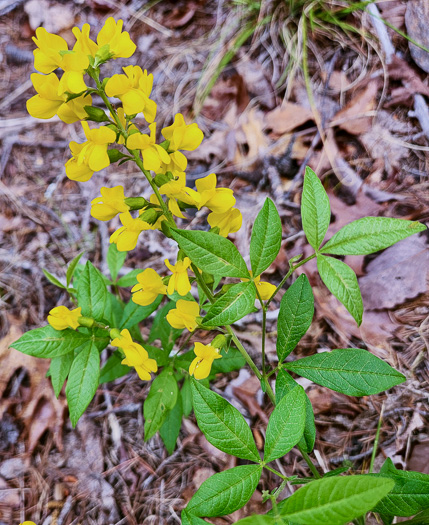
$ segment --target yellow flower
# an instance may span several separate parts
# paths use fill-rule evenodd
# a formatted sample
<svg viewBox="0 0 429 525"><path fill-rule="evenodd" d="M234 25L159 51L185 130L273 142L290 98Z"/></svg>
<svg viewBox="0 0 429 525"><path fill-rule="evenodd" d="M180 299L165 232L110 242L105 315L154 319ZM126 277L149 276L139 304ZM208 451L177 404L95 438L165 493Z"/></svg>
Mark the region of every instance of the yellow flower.
<svg viewBox="0 0 429 525"><path fill-rule="evenodd" d="M174 122L171 126L163 128L161 132L164 137L170 141L169 149L172 151L183 150L193 151L200 145L204 137L203 132L199 129L198 124L194 123L187 125L182 114L175 114Z"/></svg>
<svg viewBox="0 0 429 525"><path fill-rule="evenodd" d="M97 39L97 43L100 48L105 45L109 45L109 51L113 54L112 58L128 58L132 56L136 49L136 45L132 41L128 32L122 32L123 24L123 20L119 20L116 22L113 17L109 17L105 22L103 27L98 34Z"/></svg>
<svg viewBox="0 0 429 525"><path fill-rule="evenodd" d="M168 206L171 212L176 216L181 218L185 218L178 205L177 200L193 206L198 206L200 199L200 195L193 189L186 187L186 174L182 172L176 176L176 178L171 180L167 183L162 185L159 189L161 195L166 195L168 198Z"/></svg>
<svg viewBox="0 0 429 525"><path fill-rule="evenodd" d="M81 30L77 27L73 27L72 31L76 39L76 42L72 50L79 52L88 56L89 55L95 58L95 55L98 50L98 46L89 36L90 28L89 24L85 23Z"/></svg>
<svg viewBox="0 0 429 525"><path fill-rule="evenodd" d="M110 97L118 97L122 102L124 111L127 115L131 115L143 112L145 118L150 124L154 121L156 113L156 103L149 98L152 89L153 79L153 74L148 75L146 70L142 71L141 67L132 65L122 68L126 75L120 74L113 75L107 82L105 88L106 94Z"/></svg>
<svg viewBox="0 0 429 525"><path fill-rule="evenodd" d="M207 206L212 211L216 213L225 213L234 206L236 200L233 196L233 191L228 188L216 188L217 180L217 176L213 173L203 178L196 180L196 186L197 190L201 196L201 200L198 206L199 210L203 206Z"/></svg>
<svg viewBox="0 0 429 525"><path fill-rule="evenodd" d="M143 165L146 170L151 170L158 173L162 163L169 162L169 156L166 150L157 144L156 143L156 124L155 122L149 125L150 135L138 133L132 134L127 140L127 148L134 150L135 149L142 150Z"/></svg>
<svg viewBox="0 0 429 525"><path fill-rule="evenodd" d="M87 122L83 120L82 125L87 140L84 144L79 144L73 141L69 144L73 157L66 164L66 174L70 179L80 181L86 181L90 179L94 171L98 171L110 165L110 160L107 152L108 144L115 142L116 138L116 133L110 128L103 126L97 129L90 129Z"/></svg>
<svg viewBox="0 0 429 525"><path fill-rule="evenodd" d="M186 328L191 332L195 330L198 325L197 324L196 319L199 315L200 306L195 301L191 301L179 299L176 304L176 308L169 311L166 317L168 322L173 328L180 329Z"/></svg>
<svg viewBox="0 0 429 525"><path fill-rule="evenodd" d="M146 230L152 229L151 225L137 218L133 218L129 212L120 214L120 219L123 226L113 233L110 238L110 243L116 243L118 251L130 251L135 249L140 233Z"/></svg>
<svg viewBox="0 0 429 525"><path fill-rule="evenodd" d="M121 361L121 363L131 367L135 367L135 368L141 380L151 380L151 372L157 372L158 368L155 360L149 358L148 352L140 344L133 342L129 330L125 329L120 332L120 336L111 341L112 346L121 348L125 354L126 358Z"/></svg>
<svg viewBox="0 0 429 525"><path fill-rule="evenodd" d="M236 232L241 228L242 222L242 216L240 211L236 208L232 208L223 213L217 213L213 212L209 214L207 220L212 228L217 227L220 229L220 235L226 237L231 233Z"/></svg>
<svg viewBox="0 0 429 525"><path fill-rule="evenodd" d="M81 52L69 51L63 54L60 66L64 71L59 83L58 94L71 93L75 94L86 90L87 88L83 78L86 69L89 65L89 61L88 56Z"/></svg>
<svg viewBox="0 0 429 525"><path fill-rule="evenodd" d="M167 259L164 261L166 265L173 274L170 278L168 285L167 292L169 295L173 294L176 289L179 295L184 296L191 290L191 286L188 275L188 269L191 264L190 258L186 257L181 261L177 261L175 265L171 265Z"/></svg>
<svg viewBox="0 0 429 525"><path fill-rule="evenodd" d="M254 282L257 288L259 294L262 300L268 300L272 295L276 289L276 286L270 283L262 281L261 283L260 278L260 276L258 276L254 278ZM250 280L248 279L242 278L241 281L246 282Z"/></svg>
<svg viewBox="0 0 429 525"><path fill-rule="evenodd" d="M68 46L66 42L62 37L48 32L42 27L36 28L36 37L32 38L38 48L33 51L34 57L34 68L44 74L49 74L61 65L62 57L59 52L68 51Z"/></svg>
<svg viewBox="0 0 429 525"><path fill-rule="evenodd" d="M209 345L205 345L196 341L194 349L194 352L197 357L193 360L189 368L189 372L191 376L193 375L198 380L207 378L209 376L214 359L220 359L222 356L219 354L217 349Z"/></svg>
<svg viewBox="0 0 429 525"><path fill-rule="evenodd" d="M102 221L109 221L119 213L123 213L129 211L129 207L125 202L124 189L121 185L111 188L103 187L100 189L101 197L94 198L91 202L91 215L95 218Z"/></svg>
<svg viewBox="0 0 429 525"><path fill-rule="evenodd" d="M75 329L80 326L78 320L78 318L82 316L81 311L81 307L71 310L64 306L59 306L54 308L50 311L47 319L49 324L56 330L63 330L69 328Z"/></svg>
<svg viewBox="0 0 429 525"><path fill-rule="evenodd" d="M32 82L37 94L27 101L27 110L30 115L36 118L44 119L48 119L57 114L61 120L67 123L73 123L78 121L87 117L84 107L86 105L92 105L92 99L89 95L82 97L75 98L67 102L67 94L58 95L59 84L59 80L55 73L51 73L48 75L42 75L34 72L31 76Z"/></svg>
<svg viewBox="0 0 429 525"><path fill-rule="evenodd" d="M151 304L155 301L159 294L167 294L167 287L163 284L162 279L155 270L151 268L147 268L137 276L138 283L131 290L131 292L135 292L132 296L132 300L137 304L144 306Z"/></svg>

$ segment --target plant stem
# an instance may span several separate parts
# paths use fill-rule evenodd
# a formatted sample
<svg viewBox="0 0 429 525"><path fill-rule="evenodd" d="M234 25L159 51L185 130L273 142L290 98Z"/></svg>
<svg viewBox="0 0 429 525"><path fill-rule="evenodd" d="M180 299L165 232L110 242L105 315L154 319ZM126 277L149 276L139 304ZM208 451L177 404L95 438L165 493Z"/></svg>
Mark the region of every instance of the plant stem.
<svg viewBox="0 0 429 525"><path fill-rule="evenodd" d="M265 365L266 361L265 343L266 335L266 318L267 310L258 290L258 286L254 283L258 299L261 305L262 311L262 343L261 347L262 353L262 378L263 382L262 387L265 393L267 387L268 380L267 382L266 367Z"/></svg>
<svg viewBox="0 0 429 525"><path fill-rule="evenodd" d="M315 478L319 479L322 477L317 470L310 457L305 450L301 447L299 443L296 446L302 455L308 466Z"/></svg>
<svg viewBox="0 0 429 525"><path fill-rule="evenodd" d="M278 471L272 468L267 465L264 465L264 468L270 471L278 476L284 480L287 480L288 478L289 477L285 476Z"/></svg>
<svg viewBox="0 0 429 525"><path fill-rule="evenodd" d="M277 293L282 287L286 281L295 270L310 260L316 257L316 253L315 253L310 256L304 259L295 265L290 267L289 271L288 272L277 287L273 294L272 295L265 304L265 305L267 309L269 305L274 298Z"/></svg>
<svg viewBox="0 0 429 525"><path fill-rule="evenodd" d="M375 438L374 443L369 469L369 473L373 472L374 463L378 447L379 437L381 429L382 421L384 410L384 401L383 403L380 414Z"/></svg>

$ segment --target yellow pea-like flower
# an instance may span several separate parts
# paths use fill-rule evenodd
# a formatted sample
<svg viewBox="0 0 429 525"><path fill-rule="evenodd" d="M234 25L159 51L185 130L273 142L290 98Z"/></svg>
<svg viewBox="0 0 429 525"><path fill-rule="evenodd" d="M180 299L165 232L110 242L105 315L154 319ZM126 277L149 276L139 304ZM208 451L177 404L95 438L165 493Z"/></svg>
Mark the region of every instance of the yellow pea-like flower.
<svg viewBox="0 0 429 525"><path fill-rule="evenodd" d="M64 306L59 306L54 308L50 311L47 319L49 324L56 330L63 330L69 328L76 329L79 325L78 319L82 316L81 311L81 307L71 310Z"/></svg>
<svg viewBox="0 0 429 525"><path fill-rule="evenodd" d="M139 344L133 341L128 330L125 329L120 332L120 336L115 338L111 341L111 345L122 349L126 357L120 362L123 364L135 368L141 380L151 380L151 372L157 372L158 368L156 361L154 359L150 359L147 351Z"/></svg>
<svg viewBox="0 0 429 525"><path fill-rule="evenodd" d="M72 31L76 39L76 42L73 48L73 50L86 55L90 55L94 57L100 47L89 37L90 29L90 25L86 22L82 27L82 31L77 27L73 27Z"/></svg>
<svg viewBox="0 0 429 525"><path fill-rule="evenodd" d="M127 140L127 147L130 149L137 149L142 151L142 156L144 168L147 170L151 170L158 173L162 163L168 163L170 158L166 150L156 143L156 124L155 122L149 125L150 135L138 133L131 134Z"/></svg>
<svg viewBox="0 0 429 525"><path fill-rule="evenodd" d="M201 197L196 191L190 188L186 187L186 174L182 171L173 179L159 188L161 195L166 195L168 198L168 206L170 211L176 216L184 219L185 217L179 207L177 200L182 202L191 206L198 206Z"/></svg>
<svg viewBox="0 0 429 525"><path fill-rule="evenodd" d="M174 328L180 329L185 328L191 332L195 330L198 326L196 319L199 315L200 307L195 301L191 301L179 299L176 304L176 308L169 311L167 314L166 318L170 325Z"/></svg>
<svg viewBox="0 0 429 525"><path fill-rule="evenodd" d="M123 68L125 74L115 74L106 82L105 91L108 96L119 98L122 102L124 111L127 115L131 115L143 112L145 118L150 124L154 121L156 113L156 103L149 98L151 93L153 82L153 74L148 75L146 70L142 71L140 67L131 65Z"/></svg>
<svg viewBox="0 0 429 525"><path fill-rule="evenodd" d="M51 73L61 65L62 59L60 52L68 51L68 46L66 41L61 37L57 35L49 33L45 28L41 27L36 29L36 36L32 38L37 47L33 52L34 56L34 68L42 73L47 74Z"/></svg>
<svg viewBox="0 0 429 525"><path fill-rule="evenodd" d="M212 228L218 227L220 231L220 235L226 237L231 233L237 232L241 228L242 222L242 215L240 211L236 208L232 208L222 213L217 213L213 212L208 215L207 220Z"/></svg>
<svg viewBox="0 0 429 525"><path fill-rule="evenodd" d="M112 58L128 58L132 56L136 50L136 46L131 39L128 32L122 32L123 24L123 20L119 20L116 22L113 17L109 17L105 22L103 27L98 34L97 39L97 43L100 48L107 45L109 46L109 52L113 55Z"/></svg>
<svg viewBox="0 0 429 525"><path fill-rule="evenodd" d="M185 296L191 289L191 285L189 279L188 273L188 269L191 265L191 261L187 256L183 260L177 261L175 265L171 265L167 259L164 261L166 265L172 273L168 285L167 292L169 295L173 294L175 290L180 294L178 295Z"/></svg>
<svg viewBox="0 0 429 525"><path fill-rule="evenodd" d="M270 299L270 298L276 289L276 286L270 283L264 281L260 281L260 275L254 278L254 282L257 288L259 294L262 300L266 300ZM241 281L246 282L250 280L248 279L242 278Z"/></svg>
<svg viewBox="0 0 429 525"><path fill-rule="evenodd" d="M207 207L213 212L218 213L225 213L235 205L236 200L233 195L233 191L228 188L216 188L217 180L217 176L213 173L203 178L196 180L196 187L198 192L201 196L201 199L198 205L199 210L203 206Z"/></svg>
<svg viewBox="0 0 429 525"><path fill-rule="evenodd" d="M174 123L170 126L163 128L161 132L165 139L170 141L169 149L172 151L184 150L193 151L200 145L204 137L203 132L199 129L198 124L194 123L187 125L182 114L179 113L175 115Z"/></svg>
<svg viewBox="0 0 429 525"><path fill-rule="evenodd" d="M125 202L124 189L121 185L111 188L103 187L100 189L101 197L94 198L91 202L91 215L95 218L102 221L109 221L119 213L124 213L129 211L129 207Z"/></svg>
<svg viewBox="0 0 429 525"><path fill-rule="evenodd" d="M129 212L120 213L120 219L123 226L113 233L110 238L110 243L115 243L117 247L118 251L130 251L136 248L139 235L143 231L153 229L151 225L144 221L138 218L133 218Z"/></svg>
<svg viewBox="0 0 429 525"><path fill-rule="evenodd" d="M189 368L189 373L199 380L207 378L209 376L214 359L219 359L222 357L219 353L217 349L209 345L205 345L196 341L195 345L194 350L196 357L192 362Z"/></svg>
<svg viewBox="0 0 429 525"><path fill-rule="evenodd" d="M42 75L34 72L31 76L32 82L37 94L27 101L27 110L30 115L36 118L44 119L48 119L57 114L61 120L67 123L73 123L86 117L87 115L83 106L92 104L92 99L90 95L75 98L67 102L67 94L58 95L59 85L60 81L54 72L47 75Z"/></svg>
<svg viewBox="0 0 429 525"><path fill-rule="evenodd" d="M167 294L167 287L163 283L162 279L155 270L151 268L147 268L137 276L138 283L130 290L133 292L132 299L135 303L142 306L146 306L153 303L160 294Z"/></svg>
<svg viewBox="0 0 429 525"><path fill-rule="evenodd" d="M85 53L73 51L69 51L62 55L60 66L64 71L59 83L58 94L69 93L75 94L86 90L87 88L84 79L85 70L89 67L89 58Z"/></svg>
<svg viewBox="0 0 429 525"><path fill-rule="evenodd" d="M66 174L70 179L83 182L89 180L95 171L99 171L110 165L110 160L107 151L108 145L116 141L116 132L106 126L102 126L97 129L90 129L87 122L83 120L82 125L87 140L84 144L79 144L73 141L69 144L73 157L66 164Z"/></svg>

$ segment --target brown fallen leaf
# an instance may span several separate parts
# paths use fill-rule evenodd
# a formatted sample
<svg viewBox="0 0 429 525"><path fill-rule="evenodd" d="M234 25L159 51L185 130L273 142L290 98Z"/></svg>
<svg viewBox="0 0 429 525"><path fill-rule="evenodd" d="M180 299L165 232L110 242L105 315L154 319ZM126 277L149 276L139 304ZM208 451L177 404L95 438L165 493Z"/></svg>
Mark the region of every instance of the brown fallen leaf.
<svg viewBox="0 0 429 525"><path fill-rule="evenodd" d="M367 310L376 310L392 308L426 291L427 287L427 277L429 266L429 250L424 238L413 236L401 241L387 249L367 265L367 275L359 279L364 305Z"/></svg>
<svg viewBox="0 0 429 525"><path fill-rule="evenodd" d="M33 30L37 29L41 24L49 33L57 33L64 29L67 29L73 25L75 20L72 7L66 4L62 5L56 4L52 5L46 0L30 0L24 4L24 9L28 16L30 25Z"/></svg>
<svg viewBox="0 0 429 525"><path fill-rule="evenodd" d="M372 117L362 116L366 113L375 109L376 105L376 98L378 90L378 81L370 81L367 87L357 95L352 98L350 102L333 117L332 122L336 124L342 129L353 135L359 135L368 131L372 125Z"/></svg>
<svg viewBox="0 0 429 525"><path fill-rule="evenodd" d="M187 24L194 16L198 7L192 2L186 2L185 4L179 7L175 7L168 15L168 16L164 18L163 23L164 26L169 28L174 29L181 27Z"/></svg>
<svg viewBox="0 0 429 525"><path fill-rule="evenodd" d="M258 97L258 102L268 109L273 109L275 106L275 91L272 85L266 70L258 61L250 59L247 54L240 53L240 59L236 62L235 67L243 79L248 91L253 95Z"/></svg>
<svg viewBox="0 0 429 525"><path fill-rule="evenodd" d="M25 433L28 438L27 451L32 452L42 434L47 430L52 431L54 440L58 448L62 450L62 427L64 420L64 413L67 406L65 398L56 399L50 381L45 375L49 367L49 360L36 358L20 353L9 346L22 335L22 331L18 328L18 321L10 319L11 328L9 334L0 341L0 397L1 401L0 408L0 418L9 406L17 403L15 398L1 399L12 376L21 368L29 373L29 387L21 386L23 393L24 409L17 415L25 423Z"/></svg>
<svg viewBox="0 0 429 525"><path fill-rule="evenodd" d="M406 7L405 20L406 28L408 36L420 44L429 49L429 34L427 29L429 25L429 3L425 0L414 0L407 3ZM429 53L416 46L410 42L408 42L411 55L415 63L423 70L427 73L429 73Z"/></svg>
<svg viewBox="0 0 429 525"><path fill-rule="evenodd" d="M402 81L405 86L410 90L410 94L412 95L417 92L423 95L429 96L429 87L425 85L415 71L407 62L396 55L393 55L388 67L389 76L394 79Z"/></svg>
<svg viewBox="0 0 429 525"><path fill-rule="evenodd" d="M267 129L271 129L275 133L280 135L287 133L304 124L308 121L313 119L312 111L298 104L287 102L286 103L265 114L265 122Z"/></svg>
<svg viewBox="0 0 429 525"><path fill-rule="evenodd" d="M417 444L413 447L410 458L407 465L407 469L420 472L425 474L429 474L429 440L425 441Z"/></svg>

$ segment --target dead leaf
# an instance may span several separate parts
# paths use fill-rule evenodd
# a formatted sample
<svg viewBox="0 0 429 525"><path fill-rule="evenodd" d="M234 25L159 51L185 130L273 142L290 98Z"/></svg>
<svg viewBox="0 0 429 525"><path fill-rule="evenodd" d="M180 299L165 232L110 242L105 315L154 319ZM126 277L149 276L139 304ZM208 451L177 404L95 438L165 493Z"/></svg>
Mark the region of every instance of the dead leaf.
<svg viewBox="0 0 429 525"><path fill-rule="evenodd" d="M399 57L395 54L388 66L389 76L394 79L402 81L405 87L409 89L412 96L416 92L429 97L429 87L425 85L412 67L404 60Z"/></svg>
<svg viewBox="0 0 429 525"><path fill-rule="evenodd" d="M64 29L67 29L73 26L75 20L72 7L66 4L61 5L57 4L52 5L46 0L30 0L24 4L24 9L28 16L31 28L34 30L43 25L46 30L51 33L57 33Z"/></svg>
<svg viewBox="0 0 429 525"><path fill-rule="evenodd" d="M313 119L313 115L311 110L297 104L290 102L286 102L286 103L265 114L265 123L267 128L272 130L276 134L280 135L287 133L304 124L308 121Z"/></svg>
<svg viewBox="0 0 429 525"><path fill-rule="evenodd" d="M429 474L429 441L424 441L426 442L419 443L414 446L409 460L407 465L407 469L420 472L424 474Z"/></svg>
<svg viewBox="0 0 429 525"><path fill-rule="evenodd" d="M28 371L30 387L22 387L24 399L24 406L23 411L17 415L24 422L28 439L27 449L30 453L37 444L40 437L47 430L52 431L54 440L58 448L62 450L62 427L64 420L64 413L67 405L64 398L56 399L50 381L45 375L49 367L49 360L36 358L18 352L9 346L21 336L22 332L15 321L10 319L11 328L9 334L0 341L0 400L3 395L11 377L21 368ZM16 403L16 399L2 399L0 411L0 418L9 406Z"/></svg>
<svg viewBox="0 0 429 525"><path fill-rule="evenodd" d="M372 125L372 117L361 116L366 113L375 109L376 105L376 98L378 90L378 81L371 81L366 88L357 95L353 97L347 106L339 111L333 118L333 123L336 123L342 129L353 135L359 135L368 131Z"/></svg>
<svg viewBox="0 0 429 525"><path fill-rule="evenodd" d="M405 22L408 36L427 48L429 48L429 35L427 29L429 25L429 5L427 0L414 0L407 3L405 17ZM415 63L423 70L427 73L429 73L429 53L409 42L408 43L411 55Z"/></svg>
<svg viewBox="0 0 429 525"><path fill-rule="evenodd" d="M243 79L248 91L253 95L258 97L258 102L268 109L273 109L275 106L275 92L270 80L268 78L266 70L258 61L250 59L246 54L240 53L240 59L235 64L236 69Z"/></svg>
<svg viewBox="0 0 429 525"><path fill-rule="evenodd" d="M187 24L194 16L198 7L192 2L186 2L183 6L174 8L163 21L163 25L168 28L175 29L183 26Z"/></svg>
<svg viewBox="0 0 429 525"><path fill-rule="evenodd" d="M387 249L367 265L367 275L360 278L359 283L362 293L363 302L366 309L371 310L389 309L401 304L408 299L411 299L426 291L427 287L428 259L429 251L424 239L413 236L401 241Z"/></svg>

